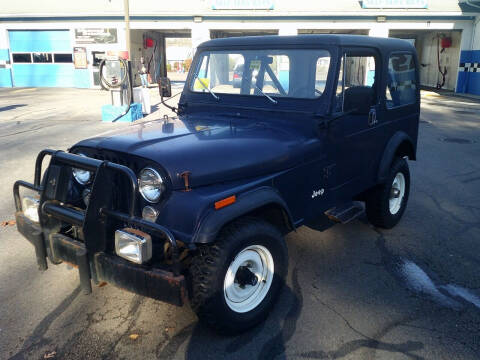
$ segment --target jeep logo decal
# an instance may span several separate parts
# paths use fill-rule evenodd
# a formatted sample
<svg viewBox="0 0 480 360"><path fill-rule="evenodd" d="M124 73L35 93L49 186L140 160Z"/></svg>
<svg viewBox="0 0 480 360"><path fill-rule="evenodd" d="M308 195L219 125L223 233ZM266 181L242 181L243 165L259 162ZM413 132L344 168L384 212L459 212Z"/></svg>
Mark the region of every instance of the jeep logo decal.
<svg viewBox="0 0 480 360"><path fill-rule="evenodd" d="M312 199L318 196L322 196L323 195L325 191L324 188L322 188L316 191L314 190L311 197Z"/></svg>

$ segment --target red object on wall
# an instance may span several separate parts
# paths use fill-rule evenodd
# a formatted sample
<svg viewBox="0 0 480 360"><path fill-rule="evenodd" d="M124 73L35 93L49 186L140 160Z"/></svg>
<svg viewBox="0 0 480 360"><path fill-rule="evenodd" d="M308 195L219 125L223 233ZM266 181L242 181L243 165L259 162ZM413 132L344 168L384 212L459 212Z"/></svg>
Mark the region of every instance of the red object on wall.
<svg viewBox="0 0 480 360"><path fill-rule="evenodd" d="M150 48L154 46L154 40L151 38L146 38L145 41L145 46L146 48Z"/></svg>
<svg viewBox="0 0 480 360"><path fill-rule="evenodd" d="M452 45L452 38L450 37L442 37L441 40L441 45L442 49L450 48Z"/></svg>

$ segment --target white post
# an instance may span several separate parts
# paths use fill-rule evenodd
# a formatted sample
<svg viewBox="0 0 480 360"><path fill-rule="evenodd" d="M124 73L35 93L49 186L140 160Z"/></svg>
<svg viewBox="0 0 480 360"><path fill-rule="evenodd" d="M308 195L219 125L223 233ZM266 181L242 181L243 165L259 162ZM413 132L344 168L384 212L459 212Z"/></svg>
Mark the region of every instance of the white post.
<svg viewBox="0 0 480 360"><path fill-rule="evenodd" d="M210 32L206 24L202 22L200 23L193 23L192 26L191 31L192 51L192 55L195 54L197 47L203 42L210 40Z"/></svg>
<svg viewBox="0 0 480 360"><path fill-rule="evenodd" d="M280 24L279 33L280 36L287 36L296 35L298 34L298 30L296 25L295 24L287 23L282 23L284 24Z"/></svg>
<svg viewBox="0 0 480 360"><path fill-rule="evenodd" d="M128 53L128 58L129 60L133 60L133 58L131 52L130 28L129 5L129 0L124 0L124 12L125 28L126 48L126 49Z"/></svg>
<svg viewBox="0 0 480 360"><path fill-rule="evenodd" d="M388 24L384 23L377 23L371 26L369 33L369 36L378 37L389 37L389 29Z"/></svg>

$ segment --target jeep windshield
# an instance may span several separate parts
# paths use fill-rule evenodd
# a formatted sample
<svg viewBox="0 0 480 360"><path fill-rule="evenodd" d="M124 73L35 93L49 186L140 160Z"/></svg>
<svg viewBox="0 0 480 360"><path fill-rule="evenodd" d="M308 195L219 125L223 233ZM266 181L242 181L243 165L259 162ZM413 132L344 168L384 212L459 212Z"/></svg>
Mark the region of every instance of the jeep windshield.
<svg viewBox="0 0 480 360"><path fill-rule="evenodd" d="M331 55L327 50L315 49L280 49L242 50L236 49L234 50L207 50L200 53L192 69L193 73L189 85L189 89L194 92L205 93L221 100L221 94L258 96L265 97L265 101L278 102L273 98L288 98L313 99L323 96L329 71Z"/></svg>

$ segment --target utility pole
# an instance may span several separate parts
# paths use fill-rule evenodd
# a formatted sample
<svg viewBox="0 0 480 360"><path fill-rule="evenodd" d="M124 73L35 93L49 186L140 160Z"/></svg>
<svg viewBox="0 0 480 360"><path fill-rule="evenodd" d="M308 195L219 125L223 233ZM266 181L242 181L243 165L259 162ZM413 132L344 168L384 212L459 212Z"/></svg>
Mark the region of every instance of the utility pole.
<svg viewBox="0 0 480 360"><path fill-rule="evenodd" d="M131 104L133 101L133 87L132 60L131 46L130 37L130 30L129 7L129 0L124 0L124 7L125 29L125 42L126 40L128 58L127 59L128 69L126 69L128 72L129 81L128 85L130 88L130 100Z"/></svg>
<svg viewBox="0 0 480 360"><path fill-rule="evenodd" d="M126 47L128 54L128 60L131 60L131 51L130 32L130 28L129 9L129 0L124 0L124 12L125 24L125 28L126 36L125 36L127 48Z"/></svg>

